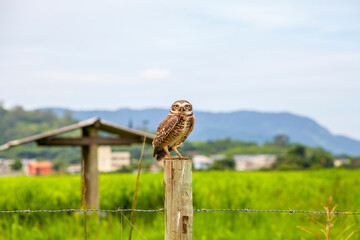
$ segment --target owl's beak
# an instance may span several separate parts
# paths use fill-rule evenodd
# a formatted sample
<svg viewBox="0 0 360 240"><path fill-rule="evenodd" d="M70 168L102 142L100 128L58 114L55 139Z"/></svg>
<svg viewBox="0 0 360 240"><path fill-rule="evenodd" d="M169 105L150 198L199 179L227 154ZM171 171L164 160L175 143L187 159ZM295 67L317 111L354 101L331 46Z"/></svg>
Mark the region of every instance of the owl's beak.
<svg viewBox="0 0 360 240"><path fill-rule="evenodd" d="M180 112L183 112L184 111L184 107L181 107L180 110Z"/></svg>

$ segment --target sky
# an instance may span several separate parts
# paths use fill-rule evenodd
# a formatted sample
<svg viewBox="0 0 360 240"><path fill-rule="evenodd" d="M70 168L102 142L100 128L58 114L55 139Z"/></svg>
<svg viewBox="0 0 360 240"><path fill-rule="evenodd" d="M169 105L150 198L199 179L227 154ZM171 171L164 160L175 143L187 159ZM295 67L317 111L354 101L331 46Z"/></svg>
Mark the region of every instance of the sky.
<svg viewBox="0 0 360 240"><path fill-rule="evenodd" d="M20 105L28 109L47 107L64 107L79 110L106 109L113 110L123 107L138 109L153 107L169 108L176 99L186 99L193 103L194 109L216 112L226 112L240 110L253 110L267 112L289 112L312 118L335 134L341 134L360 140L360 1L354 1L211 1L118 1L112 0L96 1L0 0L0 99L7 108Z"/></svg>

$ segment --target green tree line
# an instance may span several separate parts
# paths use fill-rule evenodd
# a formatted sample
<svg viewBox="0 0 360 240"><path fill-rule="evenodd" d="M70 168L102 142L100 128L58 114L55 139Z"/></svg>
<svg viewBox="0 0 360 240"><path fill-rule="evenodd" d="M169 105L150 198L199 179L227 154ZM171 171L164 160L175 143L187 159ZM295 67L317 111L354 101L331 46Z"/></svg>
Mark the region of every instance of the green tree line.
<svg viewBox="0 0 360 240"><path fill-rule="evenodd" d="M253 142L247 142L229 139L222 139L211 141L188 141L183 144L180 151L189 156L196 154L210 155L215 154L222 154L227 157L223 160L216 160L212 169L233 169L235 165L232 156L239 154L273 154L278 157L278 161L274 164L273 168L282 170L295 169L325 168L332 167L334 159L340 157L349 158L350 161L347 167L352 168L360 168L360 157L335 156L321 148L310 147L294 143L290 143L290 139L285 134L281 134L274 137L272 141L261 144ZM9 109L5 109L0 103L0 145L15 139L22 138L58 128L77 122L71 115L71 112L67 112L63 117L56 116L53 112L40 110L28 111L19 106ZM27 158L34 158L53 161L55 168L59 169L63 168L72 163L80 162L80 148L76 147L38 147L34 142L9 149L5 151L0 151L0 158L20 159ZM114 147L114 151L130 151L133 159L139 159L141 152L141 145L130 145L132 146ZM152 157L152 147L147 144L144 154L144 166L147 167L155 162ZM75 132L69 134L80 134Z"/></svg>
<svg viewBox="0 0 360 240"><path fill-rule="evenodd" d="M4 144L9 141L26 137L65 126L71 124L78 122L71 117L71 112L67 112L63 117L58 117L51 111L40 110L28 111L19 106L14 107L10 109L5 109L1 103L0 106L0 144ZM74 161L79 161L79 149L70 147L36 147L36 143L28 143L30 144L21 145L4 151L0 151L0 158L20 159L27 158L33 158L60 161L60 159L68 163Z"/></svg>

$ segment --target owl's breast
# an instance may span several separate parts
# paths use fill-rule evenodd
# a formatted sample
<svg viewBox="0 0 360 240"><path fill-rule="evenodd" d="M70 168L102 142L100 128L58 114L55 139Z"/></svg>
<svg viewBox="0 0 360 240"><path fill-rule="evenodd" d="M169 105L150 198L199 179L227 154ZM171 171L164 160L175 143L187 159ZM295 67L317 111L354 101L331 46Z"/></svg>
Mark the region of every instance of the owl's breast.
<svg viewBox="0 0 360 240"><path fill-rule="evenodd" d="M188 130L190 125L190 121L189 117L180 116L179 119L179 120L176 126L176 129L180 135L186 134L187 130Z"/></svg>
<svg viewBox="0 0 360 240"><path fill-rule="evenodd" d="M180 118L177 124L174 128L174 131L172 140L170 144L171 146L176 145L176 146L180 144L185 140L191 126L191 117L188 117L180 116Z"/></svg>

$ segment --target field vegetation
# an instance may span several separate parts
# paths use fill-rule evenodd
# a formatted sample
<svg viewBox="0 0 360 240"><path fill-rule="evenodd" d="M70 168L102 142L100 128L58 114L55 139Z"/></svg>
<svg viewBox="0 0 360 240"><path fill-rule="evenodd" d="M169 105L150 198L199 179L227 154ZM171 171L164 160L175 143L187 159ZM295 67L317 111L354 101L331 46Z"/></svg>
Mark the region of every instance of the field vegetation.
<svg viewBox="0 0 360 240"><path fill-rule="evenodd" d="M322 205L327 203L329 196L333 196L333 203L338 205L337 211L359 211L360 187L359 170L329 169L325 170L299 171L263 171L249 172L221 171L193 172L194 209L228 208L273 209L324 210ZM310 218L326 223L326 215L293 213L254 213L232 212L194 212L194 239L315 239L312 235L303 231L299 227L313 231L317 230ZM43 177L29 177L21 176L0 178L0 210L34 209L58 209L81 208L80 176L59 175ZM84 221L82 213L18 213L14 214L0 213L0 239L82 239ZM100 176L100 189L101 209L131 208L132 199L136 176L132 174L104 174ZM88 215L87 221L88 239L127 239L129 224L126 219L130 214L110 213L101 215L100 220L97 219L96 214ZM156 209L163 208L163 173L156 174L146 173L141 175L137 209ZM135 227L133 239L163 239L164 229L164 212L146 213L136 212L135 217ZM332 229L330 239L335 239L347 226L351 226L352 232L360 229L360 216L335 216L337 220ZM360 233L356 231L350 239L360 239Z"/></svg>

